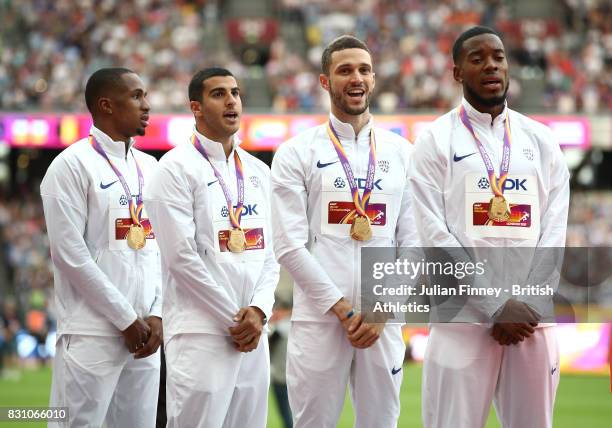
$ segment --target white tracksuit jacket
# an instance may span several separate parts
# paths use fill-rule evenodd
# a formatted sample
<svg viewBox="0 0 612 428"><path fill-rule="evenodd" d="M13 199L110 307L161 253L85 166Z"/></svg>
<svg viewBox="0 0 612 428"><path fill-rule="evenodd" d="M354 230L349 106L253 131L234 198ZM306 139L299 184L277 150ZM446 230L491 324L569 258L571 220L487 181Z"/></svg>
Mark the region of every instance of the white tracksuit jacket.
<svg viewBox="0 0 612 428"><path fill-rule="evenodd" d="M368 166L370 130L374 129L376 142L376 165L374 185L370 200L370 209L377 211L377 219L372 222L373 238L360 243L349 236L350 224L339 224L339 218L353 207L350 189L337 154L328 136L325 124L309 129L281 145L275 155L272 168L272 212L276 222L274 230L275 249L278 260L292 275L295 281L293 321L338 322L334 314L327 311L343 296L359 310L360 296L360 248L365 247L409 247L418 245L417 231L413 220L410 194L406 177L409 154L412 148L409 142L397 134L373 126L372 119L356 136L352 127L329 115L346 152L362 196Z"/></svg>
<svg viewBox="0 0 612 428"><path fill-rule="evenodd" d="M264 163L240 148L238 139L234 136L234 149L238 152L244 168L244 204L241 227L254 230L247 237L250 248L242 253L227 252L220 237L231 228L226 201L221 187L209 163L187 139L162 157L157 172L145 194L145 203L150 212L161 251L165 299L163 308L164 322L164 339L167 343L175 334L190 333L203 333L229 336L228 328L235 325L233 318L242 306L257 306L270 318L274 299L274 291L278 281L279 267L274 258L269 211L269 168ZM196 131L197 136L230 190L233 202L237 202L236 179L233 152L227 160L222 145L208 139Z"/></svg>
<svg viewBox="0 0 612 428"><path fill-rule="evenodd" d="M50 242L51 254L54 265L54 281L58 319L58 334L76 334L106 336L118 336L139 317L161 316L161 273L159 251L153 234L148 234L145 248L137 251L130 249L124 237L130 215L124 189L108 163L85 138L73 144L56 157L47 171L40 188ZM138 160L144 179L143 193L157 165L156 159L133 148L131 142L127 153L124 145L113 141L103 132L92 126L91 132L125 178L134 199L138 191L138 179L134 158ZM147 219L147 210L145 205L143 219Z"/></svg>
<svg viewBox="0 0 612 428"><path fill-rule="evenodd" d="M482 226L482 220L487 214L479 204L488 203L493 196L484 164L473 137L463 124L456 108L440 117L417 138L410 168L409 178L413 192L416 219L423 246L442 247L507 247L503 262L498 264L496 275L502 275L505 283L529 283L528 271L524 267L532 265L534 252L515 247L564 247L569 201L569 173L560 148L549 128L519 113L507 108L492 121L489 114L478 112L464 98L462 103L476 133L490 157L498 178L502 152L505 117L509 114L511 131L511 152L508 178L506 182L504 195L512 207L513 217L520 211L522 215L510 226ZM476 318L486 322L503 305L503 301L486 300L480 308L466 307L470 321ZM518 300L526 301L542 314L552 298L544 296L540 298L518 296Z"/></svg>

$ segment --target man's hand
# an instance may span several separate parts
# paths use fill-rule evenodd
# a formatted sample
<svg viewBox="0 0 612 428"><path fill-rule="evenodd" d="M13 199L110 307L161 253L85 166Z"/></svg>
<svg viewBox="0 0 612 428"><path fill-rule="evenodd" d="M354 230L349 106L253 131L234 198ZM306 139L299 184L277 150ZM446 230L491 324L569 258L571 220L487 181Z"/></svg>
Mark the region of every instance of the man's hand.
<svg viewBox="0 0 612 428"><path fill-rule="evenodd" d="M154 354L158 349L162 343L163 335L162 319L155 316L151 316L144 319L150 328L150 334L148 339L145 345L137 350L134 356L135 359L145 358L149 356Z"/></svg>
<svg viewBox="0 0 612 428"><path fill-rule="evenodd" d="M539 314L528 305L526 303L518 301L514 299L508 299L504 305L500 313L496 316L494 321L497 323L527 323L534 327L537 325L541 318Z"/></svg>
<svg viewBox="0 0 612 428"><path fill-rule="evenodd" d="M357 329L353 332L348 335L348 339L355 348L365 349L371 346L379 339L382 332L386 324L384 323L371 323L363 321Z"/></svg>
<svg viewBox="0 0 612 428"><path fill-rule="evenodd" d="M358 329L361 324L362 320L361 314L355 314L352 306L345 298L341 298L330 310L334 313L341 323L345 332L349 335Z"/></svg>
<svg viewBox="0 0 612 428"><path fill-rule="evenodd" d="M258 307L248 306L250 307L241 308L234 318L238 325L234 327L230 327L229 331L235 344L237 349L241 352L250 352L256 348L263 330L263 325L264 313Z"/></svg>
<svg viewBox="0 0 612 428"><path fill-rule="evenodd" d="M520 302L514 299L509 299L505 304L498 316L495 318L495 322L490 335L501 345L514 345L529 337L534 333L534 329L538 324L540 316L524 302Z"/></svg>
<svg viewBox="0 0 612 428"><path fill-rule="evenodd" d="M507 345L516 344L531 336L534 332L534 326L527 323L495 323L492 330L491 335L500 345Z"/></svg>
<svg viewBox="0 0 612 428"><path fill-rule="evenodd" d="M151 330L148 324L144 320L137 318L129 327L122 331L123 336L126 344L130 353L133 353L147 342Z"/></svg>

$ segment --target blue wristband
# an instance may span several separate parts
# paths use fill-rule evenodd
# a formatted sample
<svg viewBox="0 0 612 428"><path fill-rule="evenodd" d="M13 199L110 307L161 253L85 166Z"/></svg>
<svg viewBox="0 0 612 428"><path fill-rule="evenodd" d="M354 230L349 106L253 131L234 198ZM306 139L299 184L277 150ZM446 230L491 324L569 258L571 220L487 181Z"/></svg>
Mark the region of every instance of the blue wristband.
<svg viewBox="0 0 612 428"><path fill-rule="evenodd" d="M351 309L346 315L346 319L350 319L354 314L354 309Z"/></svg>

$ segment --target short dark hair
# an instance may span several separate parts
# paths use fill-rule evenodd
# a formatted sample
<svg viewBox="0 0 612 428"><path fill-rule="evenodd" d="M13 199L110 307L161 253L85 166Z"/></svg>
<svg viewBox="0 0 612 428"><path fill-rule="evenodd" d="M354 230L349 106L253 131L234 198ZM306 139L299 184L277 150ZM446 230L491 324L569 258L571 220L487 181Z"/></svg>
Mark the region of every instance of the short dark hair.
<svg viewBox="0 0 612 428"><path fill-rule="evenodd" d="M212 77L219 76L228 76L235 77L229 70L221 67L209 67L211 68L206 68L199 71L193 76L189 84L188 91L189 101L195 101L202 102L202 98L204 87L204 81Z"/></svg>
<svg viewBox="0 0 612 428"><path fill-rule="evenodd" d="M453 45L452 52L453 62L457 65L463 47L463 43L467 40L473 37L483 34L491 34L495 35L501 39L500 34L492 28L484 26L475 26L463 32L455 41Z"/></svg>
<svg viewBox="0 0 612 428"><path fill-rule="evenodd" d="M110 90L115 89L123 85L122 76L129 73L133 73L135 72L127 68L119 67L115 67L111 68L103 68L96 71L90 76L86 84L85 91L85 100L88 110L93 114L95 109L96 101Z"/></svg>
<svg viewBox="0 0 612 428"><path fill-rule="evenodd" d="M365 50L371 55L370 51L365 43L353 36L349 35L343 35L332 41L324 50L322 56L321 65L323 74L329 75L332 54L337 51L348 49L356 48Z"/></svg>

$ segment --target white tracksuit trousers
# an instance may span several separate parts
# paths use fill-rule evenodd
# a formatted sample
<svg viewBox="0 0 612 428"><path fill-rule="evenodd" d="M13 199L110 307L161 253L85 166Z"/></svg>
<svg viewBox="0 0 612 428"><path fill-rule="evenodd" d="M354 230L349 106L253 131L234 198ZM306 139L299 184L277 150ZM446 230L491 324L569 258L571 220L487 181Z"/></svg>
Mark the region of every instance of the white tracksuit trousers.
<svg viewBox="0 0 612 428"><path fill-rule="evenodd" d="M160 353L136 361L126 347L123 337L78 335L61 335L57 342L53 370L50 406L69 407L69 422L49 423L49 427L91 427L100 428L105 421L108 428L150 428L155 426L160 376Z"/></svg>
<svg viewBox="0 0 612 428"><path fill-rule="evenodd" d="M249 353L241 353L235 349L230 336L194 333L176 335L165 344L167 376L166 380L168 428L235 428L248 426L254 428L265 428L267 419L268 392L270 375L269 355L267 337L263 334L256 349Z"/></svg>
<svg viewBox="0 0 612 428"><path fill-rule="evenodd" d="M396 427L400 411L400 403L399 396L403 373L402 367L405 351L400 325L388 323L379 339L372 347L365 349L356 349L350 344L340 323L330 323L294 321L290 330L287 357L287 382L290 404L293 414L295 428L335 428L344 403L347 383L350 387L351 398L355 412L355 428L387 428Z"/></svg>
<svg viewBox="0 0 612 428"><path fill-rule="evenodd" d="M555 326L537 328L532 336L516 345L500 346L490 335L490 327L472 324L432 324L423 369L422 398L422 414L425 428L484 428L492 400L503 428L551 428L555 396L559 380L559 353Z"/></svg>

